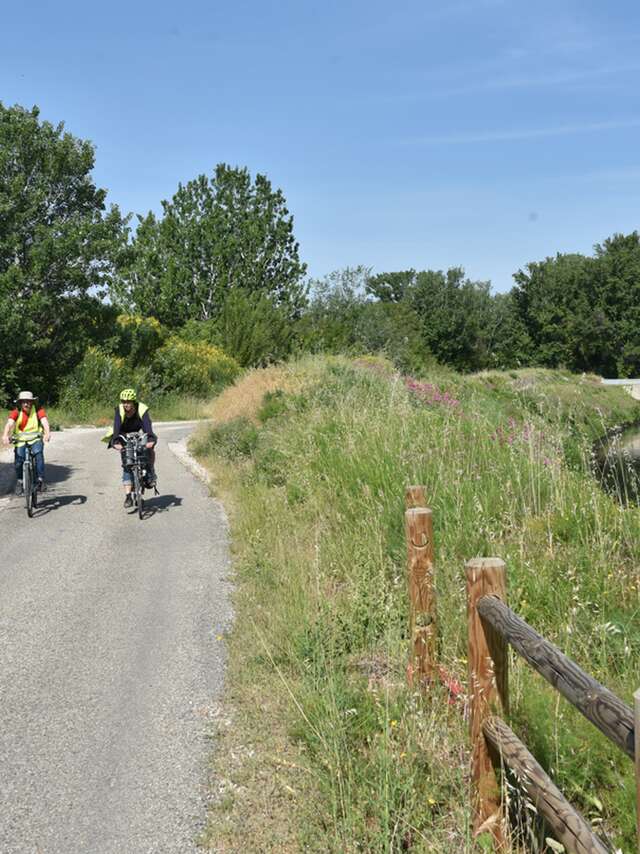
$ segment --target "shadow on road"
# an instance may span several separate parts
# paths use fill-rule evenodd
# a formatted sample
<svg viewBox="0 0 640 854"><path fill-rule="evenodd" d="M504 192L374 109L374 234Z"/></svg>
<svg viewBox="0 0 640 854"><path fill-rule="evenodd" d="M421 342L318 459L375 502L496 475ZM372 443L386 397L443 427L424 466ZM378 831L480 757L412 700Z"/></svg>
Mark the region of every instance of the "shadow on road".
<svg viewBox="0 0 640 854"><path fill-rule="evenodd" d="M45 475L47 484L55 484L62 483L69 479L74 467L46 462ZM0 494L6 493L13 490L15 485L15 468L13 460L9 462L0 463ZM45 462L46 460L46 451L45 453Z"/></svg>
<svg viewBox="0 0 640 854"><path fill-rule="evenodd" d="M46 462L46 455L45 457L45 479L48 484L53 484L62 483L70 478L73 468L73 467Z"/></svg>
<svg viewBox="0 0 640 854"><path fill-rule="evenodd" d="M172 507L182 507L182 498L171 494L166 495L162 495L144 500L144 515L149 517L158 512L164 512L168 510Z"/></svg>
<svg viewBox="0 0 640 854"><path fill-rule="evenodd" d="M79 505L86 503L87 497L81 494L73 495L62 495L48 496L45 492L45 497L38 497L38 505L34 512L34 517L44 515L63 506L74 504Z"/></svg>

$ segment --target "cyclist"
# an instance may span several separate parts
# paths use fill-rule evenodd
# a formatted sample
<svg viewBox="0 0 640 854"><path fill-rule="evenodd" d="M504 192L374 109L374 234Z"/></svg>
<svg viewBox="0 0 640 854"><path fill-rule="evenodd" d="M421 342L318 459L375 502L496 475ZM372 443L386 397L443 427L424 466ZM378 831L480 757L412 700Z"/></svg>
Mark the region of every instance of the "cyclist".
<svg viewBox="0 0 640 854"><path fill-rule="evenodd" d="M43 437L45 442L50 442L50 427L44 408L37 409L35 405L38 399L31 391L21 391L15 402L17 406L9 414L2 436L2 445L10 445L10 433L15 442L15 466L17 479L15 494L19 496L23 494L23 485L22 480L25 457L25 445L29 442L36 463L37 485L38 491L42 492L45 488L45 469ZM26 438L27 434L38 434L39 439Z"/></svg>
<svg viewBox="0 0 640 854"><path fill-rule="evenodd" d="M157 438L154 433L148 407L137 399L136 389L128 388L121 391L119 405L115 408L113 430L110 446L119 451L124 451L124 445L117 439L122 434L132 433L141 431L147 434L148 438L146 446L149 452L147 468L146 483L147 488L155 487L156 479L154 464L155 460L155 453L154 449L157 442ZM133 502L131 495L133 487L131 473L125 469L124 455L122 455L123 474L122 478L125 495L124 507L131 507Z"/></svg>

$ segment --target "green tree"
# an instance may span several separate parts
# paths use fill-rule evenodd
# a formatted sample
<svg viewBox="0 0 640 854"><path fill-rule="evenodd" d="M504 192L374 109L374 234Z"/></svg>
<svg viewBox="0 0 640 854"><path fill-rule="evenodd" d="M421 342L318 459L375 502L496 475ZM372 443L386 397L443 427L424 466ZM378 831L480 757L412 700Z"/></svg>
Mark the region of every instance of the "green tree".
<svg viewBox="0 0 640 854"><path fill-rule="evenodd" d="M61 377L79 360L90 341L100 341L108 334L114 311L101 304L99 297L109 286L115 263L122 247L126 224L117 207L105 208L106 191L95 186L90 174L94 164L94 149L90 142L81 140L64 131L64 126L41 121L38 108L7 107L0 103L0 356L3 366L0 390L9 396L18 385L33 387L49 398L55 395Z"/></svg>
<svg viewBox="0 0 640 854"><path fill-rule="evenodd" d="M493 327L491 335L492 343L490 366L499 369L517 368L531 364L533 348L531 340L525 325L519 314L513 290L506 293L500 293L493 296Z"/></svg>
<svg viewBox="0 0 640 854"><path fill-rule="evenodd" d="M531 263L514 275L516 284L513 294L519 316L526 329L532 344L532 359L535 363L549 367L563 367L576 371L594 371L607 374L616 370L615 347L611 312L606 293L607 288L599 260L578 254L559 254L554 258L548 258L543 261Z"/></svg>
<svg viewBox="0 0 640 854"><path fill-rule="evenodd" d="M291 351L294 345L295 329L286 310L274 304L268 296L262 293L248 293L241 289L233 289L224 302L222 310L215 319L206 321L190 320L177 332L182 339L191 342L203 342L220 347L243 367L260 366L285 358Z"/></svg>
<svg viewBox="0 0 640 854"><path fill-rule="evenodd" d="M405 297L420 318L424 344L437 360L461 371L474 371L493 365L498 328L494 302L490 295L490 282L477 282L466 279L462 268L451 268L446 272L429 270L420 272L416 275L415 284L408 288Z"/></svg>
<svg viewBox="0 0 640 854"><path fill-rule="evenodd" d="M635 231L628 235L616 234L595 247L595 264L594 289L596 296L594 319L601 330L598 340L606 343L607 360L603 359L600 372L607 376L640 377L640 235Z"/></svg>
<svg viewBox="0 0 640 854"><path fill-rule="evenodd" d="M280 190L273 190L267 177L258 174L253 182L247 169L218 164L212 178L202 175L180 187L170 201L162 201L163 215L159 220L152 213L140 218L130 257L113 289L114 298L139 314L152 314L169 327L176 328L191 320L210 320L219 317L230 294L238 290L268 296L272 306L285 309L292 319L297 317L304 303L304 287L302 282L306 267L299 259L298 246L293 234L293 223Z"/></svg>
<svg viewBox="0 0 640 854"><path fill-rule="evenodd" d="M357 343L356 327L364 309L366 298L366 284L370 275L370 268L361 265L334 271L323 278L312 281L310 285L310 302L297 327L302 348L314 352L350 352Z"/></svg>
<svg viewBox="0 0 640 854"><path fill-rule="evenodd" d="M368 277L366 283L366 292L374 298L382 302L390 302L399 303L404 299L409 291L415 285L417 273L413 268L407 271L387 272Z"/></svg>

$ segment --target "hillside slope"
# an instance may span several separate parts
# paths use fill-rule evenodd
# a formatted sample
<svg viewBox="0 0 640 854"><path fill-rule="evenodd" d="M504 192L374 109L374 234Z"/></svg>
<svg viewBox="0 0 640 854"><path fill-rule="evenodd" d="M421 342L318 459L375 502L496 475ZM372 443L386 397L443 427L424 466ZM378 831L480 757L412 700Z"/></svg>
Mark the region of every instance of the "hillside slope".
<svg viewBox="0 0 640 854"><path fill-rule="evenodd" d="M604 388L593 378L539 370L466 376L443 371L422 382L398 376L384 360L318 357L247 374L213 403L214 426L201 427L192 448L209 467L231 517L235 556L237 624L232 635L226 726L222 726L218 771L224 780L205 844L220 851L470 851L467 733L460 702L451 706L441 687L424 699L406 688L407 606L403 520L405 485L424 483L434 515L441 660L451 675L466 684L464 561L475 556L499 556L507 562L510 606L627 702L640 681L640 633L637 620L640 512L635 506L622 510L589 473L592 441L616 424L638 420L638 404L618 388ZM633 766L524 665L514 663L511 682L512 724L575 804L623 851L635 845Z"/></svg>

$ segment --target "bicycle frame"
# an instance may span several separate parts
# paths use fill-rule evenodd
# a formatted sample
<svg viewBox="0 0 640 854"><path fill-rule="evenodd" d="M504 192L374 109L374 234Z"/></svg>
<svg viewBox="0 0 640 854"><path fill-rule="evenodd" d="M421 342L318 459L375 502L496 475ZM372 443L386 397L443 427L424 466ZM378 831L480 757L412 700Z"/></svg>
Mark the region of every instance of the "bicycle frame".
<svg viewBox="0 0 640 854"><path fill-rule="evenodd" d="M148 438L147 434L141 433L129 433L118 436L116 441L121 442L124 447L122 452L125 470L131 474L133 483L132 496L140 519L142 519L144 500L145 480L147 472L148 452L146 445Z"/></svg>
<svg viewBox="0 0 640 854"><path fill-rule="evenodd" d="M27 513L30 519L33 515L33 511L37 506L38 497L37 488L37 476L35 456L32 451L31 446L34 442L42 439L42 435L38 433L23 434L21 441L24 441L25 451L25 458L23 466L23 491ZM19 441L13 438L12 443L17 446Z"/></svg>

